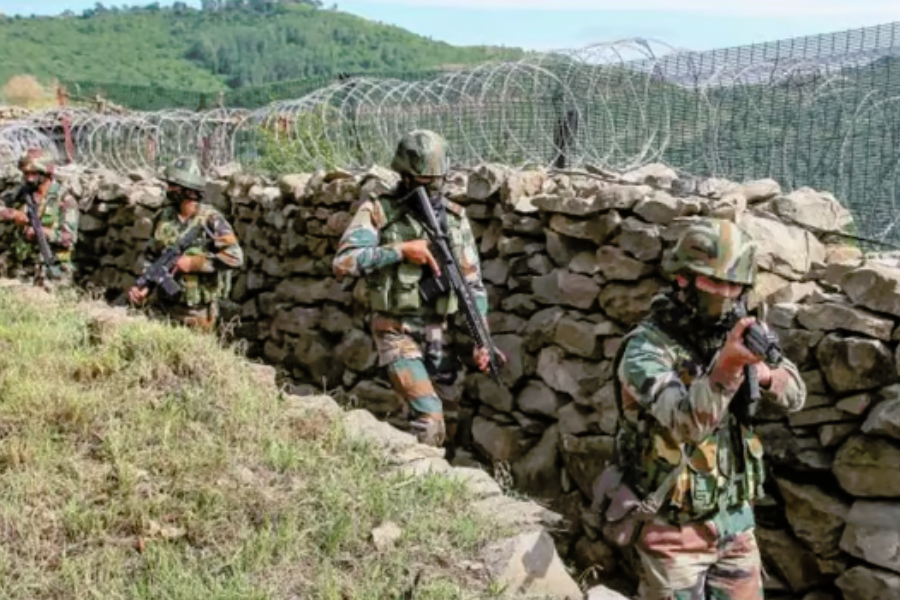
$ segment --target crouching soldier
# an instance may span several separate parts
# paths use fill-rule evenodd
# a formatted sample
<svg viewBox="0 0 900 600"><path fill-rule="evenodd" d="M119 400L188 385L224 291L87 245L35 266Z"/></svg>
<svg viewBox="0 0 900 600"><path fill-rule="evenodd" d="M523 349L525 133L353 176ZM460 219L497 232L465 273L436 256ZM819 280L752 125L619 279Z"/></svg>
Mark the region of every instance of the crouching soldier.
<svg viewBox="0 0 900 600"><path fill-rule="evenodd" d="M204 331L213 331L219 313L218 301L229 294L232 272L243 265L244 256L233 228L217 209L202 202L206 182L195 159L182 157L176 160L165 169L164 178L168 185L167 196L169 203L157 217L152 236L147 249L148 259L153 262L167 249L176 245L198 227L200 233L174 261L172 275L180 290L171 296L158 288L153 290L151 308L181 324ZM151 291L149 287L136 285L128 290L128 298L135 304L144 303Z"/></svg>

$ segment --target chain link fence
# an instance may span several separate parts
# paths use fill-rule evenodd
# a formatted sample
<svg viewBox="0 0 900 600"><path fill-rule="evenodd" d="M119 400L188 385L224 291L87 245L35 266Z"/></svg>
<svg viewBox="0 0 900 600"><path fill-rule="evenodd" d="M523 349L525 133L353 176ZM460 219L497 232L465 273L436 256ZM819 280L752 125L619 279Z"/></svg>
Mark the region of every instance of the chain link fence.
<svg viewBox="0 0 900 600"><path fill-rule="evenodd" d="M97 93L131 110L114 112L68 107L33 114L0 127L0 161L35 143L60 149L77 162L121 170L154 169L178 154L200 154L207 169L235 161L269 172L386 164L401 133L415 127L435 128L451 141L455 166L467 168L484 161L563 167L593 165L622 171L660 160L692 175L747 179L772 177L791 190L804 185L831 191L853 211L859 235L890 242L900 242L900 102L900 22L875 27L700 53L682 51L651 40L631 39L574 50L536 54L513 62L495 62L454 70L396 74L366 74L206 94L68 82L70 97L88 98Z"/></svg>

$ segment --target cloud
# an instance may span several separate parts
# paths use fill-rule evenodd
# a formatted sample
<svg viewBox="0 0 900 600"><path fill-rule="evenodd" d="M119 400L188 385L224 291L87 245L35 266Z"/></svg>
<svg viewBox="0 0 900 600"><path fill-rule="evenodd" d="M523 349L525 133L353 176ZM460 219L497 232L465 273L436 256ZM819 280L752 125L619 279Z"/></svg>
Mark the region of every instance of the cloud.
<svg viewBox="0 0 900 600"><path fill-rule="evenodd" d="M630 11L701 12L708 15L744 16L832 16L869 14L881 16L885 19L900 19L900 4L894 0L858 0L854 2L847 0L630 0L355 0L360 4L383 4L406 5L410 7L437 7L467 9L552 10L576 10L600 12L607 11Z"/></svg>

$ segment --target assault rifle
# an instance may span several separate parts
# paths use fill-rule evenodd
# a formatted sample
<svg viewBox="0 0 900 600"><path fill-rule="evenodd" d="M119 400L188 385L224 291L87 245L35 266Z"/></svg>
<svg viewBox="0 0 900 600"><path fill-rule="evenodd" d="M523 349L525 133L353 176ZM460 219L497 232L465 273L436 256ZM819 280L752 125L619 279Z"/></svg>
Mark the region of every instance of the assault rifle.
<svg viewBox="0 0 900 600"><path fill-rule="evenodd" d="M421 185L411 195L415 204L411 214L424 217L424 223L419 219L428 236L442 272L441 277L425 277L420 286L420 294L426 303L430 303L438 296L452 292L456 294L468 331L477 346L488 349L490 360L489 364L492 377L499 382L499 353L494 345L483 319L478 311L472 291L465 279L451 249L448 233L439 221L429 200Z"/></svg>
<svg viewBox="0 0 900 600"><path fill-rule="evenodd" d="M777 368L783 359L783 352L776 334L767 331L760 322L755 322L745 329L743 339L744 345L753 353L762 359L765 364L771 368ZM745 417L753 418L756 414L761 395L755 368L751 365L745 365L744 372L747 389L746 405L739 407ZM725 324L730 331L738 321L749 315L745 299L741 297L727 318Z"/></svg>
<svg viewBox="0 0 900 600"><path fill-rule="evenodd" d="M26 211L37 242L42 261L46 269L47 274L50 279L59 279L62 275L62 271L54 255L51 250L43 228L37 204L34 199L33 193L23 186L21 193L25 200L26 204Z"/></svg>
<svg viewBox="0 0 900 600"><path fill-rule="evenodd" d="M204 231L203 225L198 225L192 228L172 245L166 248L158 259L146 268L134 283L135 287L142 288L152 284L160 288L167 296L173 296L183 289L172 275L172 269L176 261ZM114 301L114 305L124 305L128 300L127 289Z"/></svg>

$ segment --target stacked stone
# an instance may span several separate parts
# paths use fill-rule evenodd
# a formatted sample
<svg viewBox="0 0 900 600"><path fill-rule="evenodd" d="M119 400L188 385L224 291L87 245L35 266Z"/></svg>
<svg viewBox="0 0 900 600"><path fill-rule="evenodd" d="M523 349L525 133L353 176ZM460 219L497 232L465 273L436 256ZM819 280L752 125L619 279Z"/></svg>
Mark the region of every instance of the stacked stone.
<svg viewBox="0 0 900 600"><path fill-rule="evenodd" d="M760 511L763 523L759 533L763 553L783 587L798 593L835 583L846 600L900 597L900 561L896 558L900 542L900 470L900 387L897 319L900 315L900 271L879 264L846 258L819 270L816 283L790 285L790 301L774 305L769 319L782 336L787 354L800 366L810 394L805 409L790 416L786 422L764 423L759 429L775 473L776 487L785 506Z"/></svg>
<svg viewBox="0 0 900 600"><path fill-rule="evenodd" d="M599 567L606 578L618 571L617 556L601 540L588 511L591 484L611 455L616 413L611 364L624 333L646 314L651 298L668 284L659 268L663 257L691 219L703 215L735 219L758 240L761 271L754 298L771 304L768 319L782 336L786 353L800 366L811 393L805 410L786 419L768 419L759 427L769 456L771 500L759 507L761 545L770 575L770 596L803 599L894 597L900 588L900 565L894 557L900 544L900 475L900 385L896 320L900 315L900 273L888 257L874 262L833 234L850 226L850 216L831 195L804 188L787 195L771 179L737 184L715 179L685 179L664 165L651 165L630 173L522 171L487 163L469 173L457 172L450 178L449 197L465 206L478 238L491 306L490 323L496 344L511 358L498 384L467 365L461 432L465 448L457 454L456 464L484 463L510 476L516 488L547 503L567 520L557 540L560 553L580 568ZM248 262L236 276L226 315L250 355L276 366L302 391L327 391L384 419L397 416L402 407L377 367L376 351L367 330L365 281L336 281L330 268L340 236L361 201L393 186L393 174L377 167L365 173L331 172L285 176L276 182L243 173L222 171L209 187L209 199L233 222ZM139 174L124 177L84 170L67 174L84 212L77 258L84 283L123 291L143 265L140 249L150 234L151 215L163 204L163 186ZM470 356L468 341L463 333L456 339L462 356Z"/></svg>

